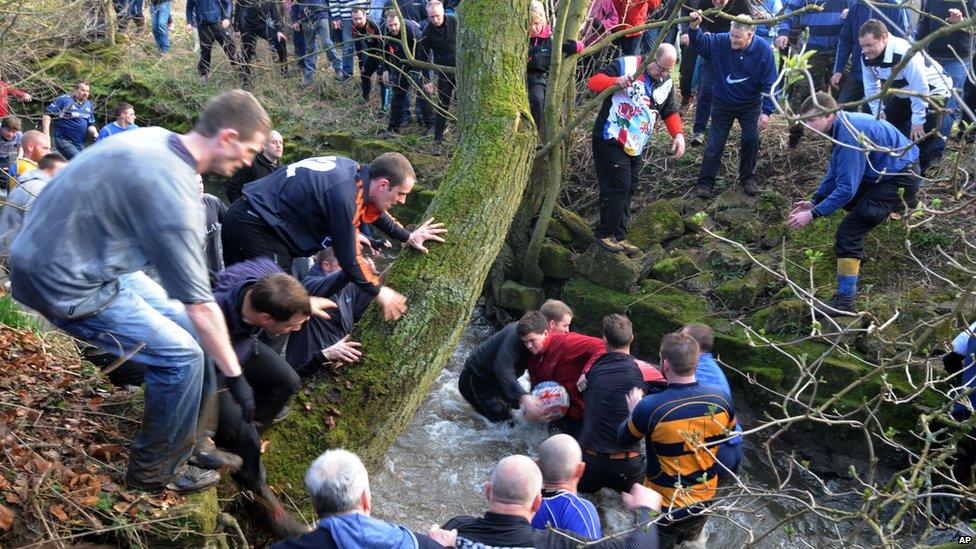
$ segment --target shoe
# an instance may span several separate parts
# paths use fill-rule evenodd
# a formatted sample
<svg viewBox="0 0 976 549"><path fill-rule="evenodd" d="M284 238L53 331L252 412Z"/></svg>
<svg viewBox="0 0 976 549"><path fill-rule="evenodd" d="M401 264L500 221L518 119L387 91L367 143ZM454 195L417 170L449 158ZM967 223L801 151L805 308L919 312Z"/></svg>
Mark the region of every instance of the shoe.
<svg viewBox="0 0 976 549"><path fill-rule="evenodd" d="M917 206L919 202L918 197L918 187L906 187L904 191L903 198L906 207L910 210L914 210Z"/></svg>
<svg viewBox="0 0 976 549"><path fill-rule="evenodd" d="M433 146L431 150L431 155L436 156L441 156L443 153L443 145L441 141L436 141Z"/></svg>
<svg viewBox="0 0 976 549"><path fill-rule="evenodd" d="M261 420L255 419L254 421L255 427L259 430L265 429L269 426L279 423L287 418L291 411L290 405L285 405L271 421Z"/></svg>
<svg viewBox="0 0 976 549"><path fill-rule="evenodd" d="M789 130L788 147L790 149L795 149L802 139L803 133L802 125L796 124L798 125L791 126Z"/></svg>
<svg viewBox="0 0 976 549"><path fill-rule="evenodd" d="M164 489L184 494L199 492L216 485L220 481L221 475L216 471L203 469L190 465L185 465L177 476L170 483L166 484Z"/></svg>
<svg viewBox="0 0 976 549"><path fill-rule="evenodd" d="M825 303L826 307L818 303L814 303L814 309L819 313L826 316L857 316L856 301L856 295L852 296L846 296L836 293Z"/></svg>
<svg viewBox="0 0 976 549"><path fill-rule="evenodd" d="M633 255L641 253L641 249L629 242L625 238L620 240L616 240L617 245L621 247L624 253L628 255Z"/></svg>
<svg viewBox="0 0 976 549"><path fill-rule="evenodd" d="M705 141L705 137L703 133L695 133L692 138L690 142L691 146L697 147L704 145Z"/></svg>
<svg viewBox="0 0 976 549"><path fill-rule="evenodd" d="M190 465L203 469L217 471L221 473L234 473L238 471L243 464L242 458L235 454L216 448L209 438L197 443L197 446L188 461Z"/></svg>
<svg viewBox="0 0 976 549"><path fill-rule="evenodd" d="M309 532L309 528L294 519L267 484L265 480L257 490L249 492L253 499L245 499L246 513L251 520L251 522L270 534L274 539L283 540L297 537Z"/></svg>
<svg viewBox="0 0 976 549"><path fill-rule="evenodd" d="M712 197L712 195L714 188L712 185L708 185L703 183L697 183L694 193L696 197L704 199L708 199Z"/></svg>
<svg viewBox="0 0 976 549"><path fill-rule="evenodd" d="M756 182L754 178L750 178L745 180L741 183L744 194L751 196L756 196L757 192Z"/></svg>
<svg viewBox="0 0 976 549"><path fill-rule="evenodd" d="M615 253L620 253L624 251L624 249L614 238L610 237L605 237L597 239L597 243L606 250Z"/></svg>

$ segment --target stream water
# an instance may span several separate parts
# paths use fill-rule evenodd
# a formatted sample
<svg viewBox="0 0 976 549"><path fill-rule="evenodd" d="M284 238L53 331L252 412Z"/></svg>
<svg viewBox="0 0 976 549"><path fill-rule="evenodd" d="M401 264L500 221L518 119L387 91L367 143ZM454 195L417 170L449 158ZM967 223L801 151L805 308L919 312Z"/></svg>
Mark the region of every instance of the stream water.
<svg viewBox="0 0 976 549"><path fill-rule="evenodd" d="M534 455L534 449L549 435L544 427L520 421L513 427L492 424L475 413L457 391L458 375L468 354L496 329L482 317L478 317L467 327L449 364L439 375L426 399L408 426L388 452L381 470L373 476L371 483L374 513L383 519L404 524L424 533L432 523L441 524L457 514L481 515L486 508L483 487L498 459L514 453ZM738 525L762 534L796 509L791 506L774 503L757 504L750 501L747 511L730 514L729 520L711 518L706 528L705 544L710 547L739 547L748 542L748 534ZM759 547L814 547L837 539L833 526L813 516L791 521L792 534L788 535L781 529L764 538ZM747 439L746 456L740 472L748 484L768 488L774 485L774 479L760 449ZM605 490L593 499L601 513L605 534L625 529L631 519L615 494ZM793 483L796 487L816 491L818 487L797 476Z"/></svg>

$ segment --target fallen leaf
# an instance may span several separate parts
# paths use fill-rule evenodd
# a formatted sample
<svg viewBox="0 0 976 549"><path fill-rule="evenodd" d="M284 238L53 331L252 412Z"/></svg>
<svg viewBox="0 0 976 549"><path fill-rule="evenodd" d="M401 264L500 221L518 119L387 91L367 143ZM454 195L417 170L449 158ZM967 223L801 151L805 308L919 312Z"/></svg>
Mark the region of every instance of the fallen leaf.
<svg viewBox="0 0 976 549"><path fill-rule="evenodd" d="M117 512L121 514L124 514L129 507L129 504L125 502L120 502L113 505L113 509Z"/></svg>
<svg viewBox="0 0 976 549"><path fill-rule="evenodd" d="M13 524L14 520L14 515L13 511L4 505L0 504L0 530L5 532L10 530Z"/></svg>
<svg viewBox="0 0 976 549"><path fill-rule="evenodd" d="M311 411L312 410L312 406L311 402L307 401L304 404L304 406L307 411Z"/></svg>
<svg viewBox="0 0 976 549"><path fill-rule="evenodd" d="M260 452L261 454L265 453L268 448L271 444L269 440L262 440L261 443L260 448Z"/></svg>
<svg viewBox="0 0 976 549"><path fill-rule="evenodd" d="M118 486L115 484L110 482L103 485L102 484L102 489L106 492L113 493L118 491Z"/></svg>
<svg viewBox="0 0 976 549"><path fill-rule="evenodd" d="M88 452L93 458L105 461L109 461L113 455L119 455L124 449L120 444L94 444L88 447Z"/></svg>
<svg viewBox="0 0 976 549"><path fill-rule="evenodd" d="M335 428L335 423L336 425L335 418L332 416L326 416L324 420L327 426L330 430Z"/></svg>
<svg viewBox="0 0 976 549"><path fill-rule="evenodd" d="M49 508L49 512L59 520L63 522L68 521L68 515L61 506L57 505L53 505Z"/></svg>

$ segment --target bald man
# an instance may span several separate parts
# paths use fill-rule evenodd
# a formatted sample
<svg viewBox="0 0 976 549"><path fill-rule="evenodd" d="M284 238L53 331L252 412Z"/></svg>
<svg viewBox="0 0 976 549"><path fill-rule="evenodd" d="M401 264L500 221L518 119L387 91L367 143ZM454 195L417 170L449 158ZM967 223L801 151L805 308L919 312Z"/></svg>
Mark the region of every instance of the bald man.
<svg viewBox="0 0 976 549"><path fill-rule="evenodd" d="M672 151L676 160L684 154L685 144L681 121L674 99L674 84L669 75L677 60L677 51L671 44L663 43L643 72L637 72L645 60L640 56L629 56L618 58L589 79L588 88L598 94L613 87L616 91L605 99L592 130L592 147L599 188L600 220L595 230L598 244L609 251L636 254L641 250L626 240L631 198L639 182L639 177L643 163L642 154L651 137L656 120L661 117L672 139Z"/></svg>
<svg viewBox="0 0 976 549"><path fill-rule="evenodd" d="M540 507L532 519L532 527L541 530L555 528L571 531L588 538L598 539L603 536L599 517L593 504L577 495L577 485L585 469L580 446L574 438L566 434L557 434L544 441L540 447L538 457L536 461L543 475L542 500Z"/></svg>
<svg viewBox="0 0 976 549"><path fill-rule="evenodd" d="M17 184L17 178L22 175L38 168L38 161L43 157L51 152L50 143L50 138L45 133L35 130L31 130L24 133L21 140L21 146L23 150L23 156L16 161L12 166L8 185L8 192L13 191Z"/></svg>
<svg viewBox="0 0 976 549"><path fill-rule="evenodd" d="M566 530L534 530L529 523L542 504L543 476L536 462L523 455L512 455L501 460L492 475L491 480L485 487L485 495L489 502L489 509L483 517L461 516L453 518L443 526L444 530L457 529L457 547L473 547L477 544L502 547L531 547L547 549L574 549L579 546L579 541L590 543L591 539ZM655 549L659 548L657 526L650 522L661 506L661 495L636 483L630 492L622 495L625 505L635 513L635 525L641 525L624 537L607 539L587 545L590 549L622 549L630 547L639 547L643 549ZM432 529L431 534L439 534L438 529Z"/></svg>
<svg viewBox="0 0 976 549"><path fill-rule="evenodd" d="M243 186L251 182L262 178L280 169L280 159L283 154L283 139L281 133L272 130L262 152L257 155L250 166L245 166L239 170L227 181L226 190L228 201L232 203L241 197Z"/></svg>

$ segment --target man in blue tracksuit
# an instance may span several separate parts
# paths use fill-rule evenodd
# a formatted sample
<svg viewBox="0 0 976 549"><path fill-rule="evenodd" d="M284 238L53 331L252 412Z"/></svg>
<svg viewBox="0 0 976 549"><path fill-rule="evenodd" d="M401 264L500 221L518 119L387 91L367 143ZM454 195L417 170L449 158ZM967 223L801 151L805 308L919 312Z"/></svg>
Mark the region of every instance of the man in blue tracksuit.
<svg viewBox="0 0 976 549"><path fill-rule="evenodd" d="M312 84L316 65L316 57L323 48L336 75L342 76L342 60L337 56L335 46L331 38L331 26L328 0L297 0L292 4L291 12L294 30L302 30L305 47L304 72L302 86L307 87Z"/></svg>
<svg viewBox="0 0 976 549"><path fill-rule="evenodd" d="M843 24L842 13L848 6L848 0L788 0L784 5L784 14L789 14L810 4L820 5L823 10L807 12L798 17L792 17L783 21L780 25L775 43L776 47L784 52L791 46L794 54L798 54L802 50L801 35L805 28L808 32L805 50L817 52L809 59L809 74L813 81L814 91L827 91L834 64L834 59L839 34ZM810 84L805 78L791 85L787 91L791 110L795 112L806 98L812 94ZM791 126L789 144L794 148L802 136L802 126L798 123Z"/></svg>
<svg viewBox="0 0 976 549"><path fill-rule="evenodd" d="M787 222L791 229L801 229L815 218L827 216L841 208L849 211L838 227L835 242L838 290L826 304L835 311L856 313L856 295L860 263L864 255L864 239L868 232L888 218L890 213L913 199L919 183L918 172L919 149L893 125L867 114L837 111L837 102L826 93L819 92L806 100L801 108L801 115L811 117L804 124L816 132L830 137L834 142L827 172L811 200L796 202ZM828 314L838 314L831 310L817 307Z"/></svg>
<svg viewBox="0 0 976 549"><path fill-rule="evenodd" d="M754 35L754 26L733 22L729 33L703 33L699 27L702 20L701 11L691 13L689 41L701 57L711 62L714 67L713 92L714 97L711 109L712 122L707 139L695 194L702 199L711 197L721 158L733 121L738 119L741 132L739 179L744 192L752 197L756 192L755 172L760 144L759 132L765 128L773 111L773 105L769 94L776 77L775 59L769 42Z"/></svg>
<svg viewBox="0 0 976 549"><path fill-rule="evenodd" d="M885 22L890 34L904 39L909 34L910 24L907 10L899 8L897 0L872 0L870 4L864 0L851 0L846 17L840 31L834 63L834 71L830 81L832 88L839 89L837 100L840 104L861 100L864 96L861 59L862 52L858 37L859 28L869 19L874 18ZM862 112L870 112L868 105L862 105Z"/></svg>
<svg viewBox="0 0 976 549"><path fill-rule="evenodd" d="M201 78L201 83L205 85L210 74L212 46L216 42L221 46L231 63L236 67L239 59L234 41L227 30L230 26L232 14L232 5L231 0L186 0L186 17L188 29L197 28L200 44L200 56L197 68Z"/></svg>

